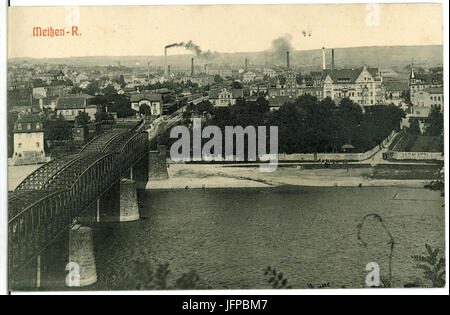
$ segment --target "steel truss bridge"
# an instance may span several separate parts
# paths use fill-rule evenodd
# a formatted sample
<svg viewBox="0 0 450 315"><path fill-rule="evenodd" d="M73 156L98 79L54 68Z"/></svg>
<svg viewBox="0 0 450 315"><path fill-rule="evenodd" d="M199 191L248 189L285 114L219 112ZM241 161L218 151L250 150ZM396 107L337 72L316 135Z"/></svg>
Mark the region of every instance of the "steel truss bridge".
<svg viewBox="0 0 450 315"><path fill-rule="evenodd" d="M113 129L96 137L84 146L79 153L66 155L51 161L41 166L22 181L14 191L9 193L8 206L8 263L9 273L11 278L42 252L56 238L76 223L78 219L86 209L118 182L123 175L128 174L130 169L148 155L148 132L139 130L138 126L130 130L124 129Z"/></svg>

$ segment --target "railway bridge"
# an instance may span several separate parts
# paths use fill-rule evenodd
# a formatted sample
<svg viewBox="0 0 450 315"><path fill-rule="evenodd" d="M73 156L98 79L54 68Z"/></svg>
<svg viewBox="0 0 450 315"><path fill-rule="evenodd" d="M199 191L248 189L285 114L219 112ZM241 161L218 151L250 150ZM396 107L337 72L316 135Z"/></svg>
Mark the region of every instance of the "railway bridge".
<svg viewBox="0 0 450 315"><path fill-rule="evenodd" d="M97 222L116 222L133 221L139 219L139 212L136 189L144 187L149 179L155 174L154 168L165 168L165 152L149 151L149 137L147 132L140 130L139 124L132 129L112 129L96 137L84 146L78 153L66 155L44 164L24 179L8 197L8 266L10 289L70 286L79 287L91 285L97 281L90 224Z"/></svg>

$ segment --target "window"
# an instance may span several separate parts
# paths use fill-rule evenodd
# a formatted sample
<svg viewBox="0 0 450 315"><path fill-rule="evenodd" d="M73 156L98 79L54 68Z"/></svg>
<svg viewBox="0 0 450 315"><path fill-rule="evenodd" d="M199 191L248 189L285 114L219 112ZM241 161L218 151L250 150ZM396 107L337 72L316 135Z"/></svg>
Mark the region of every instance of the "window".
<svg viewBox="0 0 450 315"><path fill-rule="evenodd" d="M36 142L36 148L39 148L40 147L40 143L38 142Z"/></svg>
<svg viewBox="0 0 450 315"><path fill-rule="evenodd" d="M40 124L38 122L36 125L36 129L40 129Z"/></svg>
<svg viewBox="0 0 450 315"><path fill-rule="evenodd" d="M22 148L22 143L18 143L18 147L19 149Z"/></svg>
<svg viewBox="0 0 450 315"><path fill-rule="evenodd" d="M27 127L28 130L31 129L31 124L29 123L28 122Z"/></svg>
<svg viewBox="0 0 450 315"><path fill-rule="evenodd" d="M18 123L17 128L18 130L22 130L22 124L20 123Z"/></svg>

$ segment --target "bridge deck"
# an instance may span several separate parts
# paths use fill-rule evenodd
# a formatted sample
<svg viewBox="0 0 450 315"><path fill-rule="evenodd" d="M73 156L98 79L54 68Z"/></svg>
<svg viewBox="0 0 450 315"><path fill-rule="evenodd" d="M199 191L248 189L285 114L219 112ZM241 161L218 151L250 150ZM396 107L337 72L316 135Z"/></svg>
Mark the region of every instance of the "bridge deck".
<svg viewBox="0 0 450 315"><path fill-rule="evenodd" d="M93 139L83 147L80 153L87 152L100 152L102 151L109 146L109 144L117 138L123 136L123 135L128 133L129 131L125 129L112 129L98 136Z"/></svg>
<svg viewBox="0 0 450 315"><path fill-rule="evenodd" d="M32 190L28 191L25 191L9 193L8 206L8 219L11 220L23 210L28 207L39 201L49 195L49 191L37 190Z"/></svg>
<svg viewBox="0 0 450 315"><path fill-rule="evenodd" d="M84 147L80 152L60 157L45 164L37 169L21 182L14 192L10 192L8 196L8 218L9 232L8 262L10 277L14 277L26 264L31 258L36 257L41 249L50 245L53 238L60 232L69 227L101 196L119 182L122 174L129 173L129 168L148 156L148 133L138 130L142 125L142 121L131 130L123 129L112 129L95 138Z"/></svg>
<svg viewBox="0 0 450 315"><path fill-rule="evenodd" d="M46 184L42 188L48 190L69 189L72 186L79 176L90 166L98 160L105 156L107 154L101 153L84 154L78 159L77 159L68 167L62 170L55 176L48 180Z"/></svg>
<svg viewBox="0 0 450 315"><path fill-rule="evenodd" d="M51 161L43 165L37 169L21 182L16 189L16 191L27 190L40 190L47 181L47 180L53 176L79 156L78 152L77 154L72 154L66 155Z"/></svg>

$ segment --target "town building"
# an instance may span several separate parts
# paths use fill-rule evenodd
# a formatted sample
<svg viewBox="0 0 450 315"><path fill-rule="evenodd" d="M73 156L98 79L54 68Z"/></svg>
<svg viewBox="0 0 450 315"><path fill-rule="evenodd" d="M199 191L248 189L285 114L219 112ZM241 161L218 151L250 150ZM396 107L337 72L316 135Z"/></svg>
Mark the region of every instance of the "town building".
<svg viewBox="0 0 450 315"><path fill-rule="evenodd" d="M411 115L415 117L428 117L430 112L433 107L438 107L443 113L444 104L443 87L430 87L414 92L414 100L411 112Z"/></svg>
<svg viewBox="0 0 450 315"><path fill-rule="evenodd" d="M163 95L158 93L135 93L130 96L131 108L138 112L145 112L149 113L153 116L159 116L163 114ZM147 108L147 110L144 110L143 106Z"/></svg>
<svg viewBox="0 0 450 315"><path fill-rule="evenodd" d="M44 146L44 132L42 123L38 115L28 112L20 113L17 120L14 125L13 135L14 151L12 159L13 165L22 165L42 163L46 162Z"/></svg>
<svg viewBox="0 0 450 315"><path fill-rule="evenodd" d="M216 107L223 107L232 106L236 104L239 99L243 99L244 94L243 93L243 89L235 89L224 87L223 88L212 90L210 91L209 98L210 102Z"/></svg>
<svg viewBox="0 0 450 315"><path fill-rule="evenodd" d="M423 98L424 94L420 92L425 89L432 88L441 88L442 90L443 84L443 80L442 73L437 73L419 74L415 73L413 68L410 75L410 82L409 80L411 102L413 106L421 106L423 102L426 102Z"/></svg>
<svg viewBox="0 0 450 315"><path fill-rule="evenodd" d="M384 103L389 105L390 104L400 107L406 110L408 105L405 101L404 96L409 90L408 82L400 81L383 81L384 99Z"/></svg>
<svg viewBox="0 0 450 315"><path fill-rule="evenodd" d="M254 72L250 71L248 71L243 74L242 82L246 83L250 83L254 81L255 81L255 80L257 76Z"/></svg>
<svg viewBox="0 0 450 315"><path fill-rule="evenodd" d="M65 79L65 74L60 70L53 70L38 74L35 77L35 79L40 79L44 82L48 84L50 84L53 82L57 81L61 81Z"/></svg>
<svg viewBox="0 0 450 315"><path fill-rule="evenodd" d="M263 75L269 78L275 78L277 76L277 72L274 69L270 68L264 68L263 71Z"/></svg>
<svg viewBox="0 0 450 315"><path fill-rule="evenodd" d="M62 115L66 121L74 121L77 115L81 112L86 112L89 116L92 121L96 120L95 119L95 115L98 111L97 105L92 105L88 104L89 99L93 98L92 96L85 94L81 94L73 96L66 96L57 98L55 108L57 116Z"/></svg>
<svg viewBox="0 0 450 315"><path fill-rule="evenodd" d="M382 78L377 68L369 68L364 66L363 68L355 69L348 69L324 70L323 97L329 97L337 103L344 98L348 98L363 107L366 106L371 106L383 103L382 82Z"/></svg>

